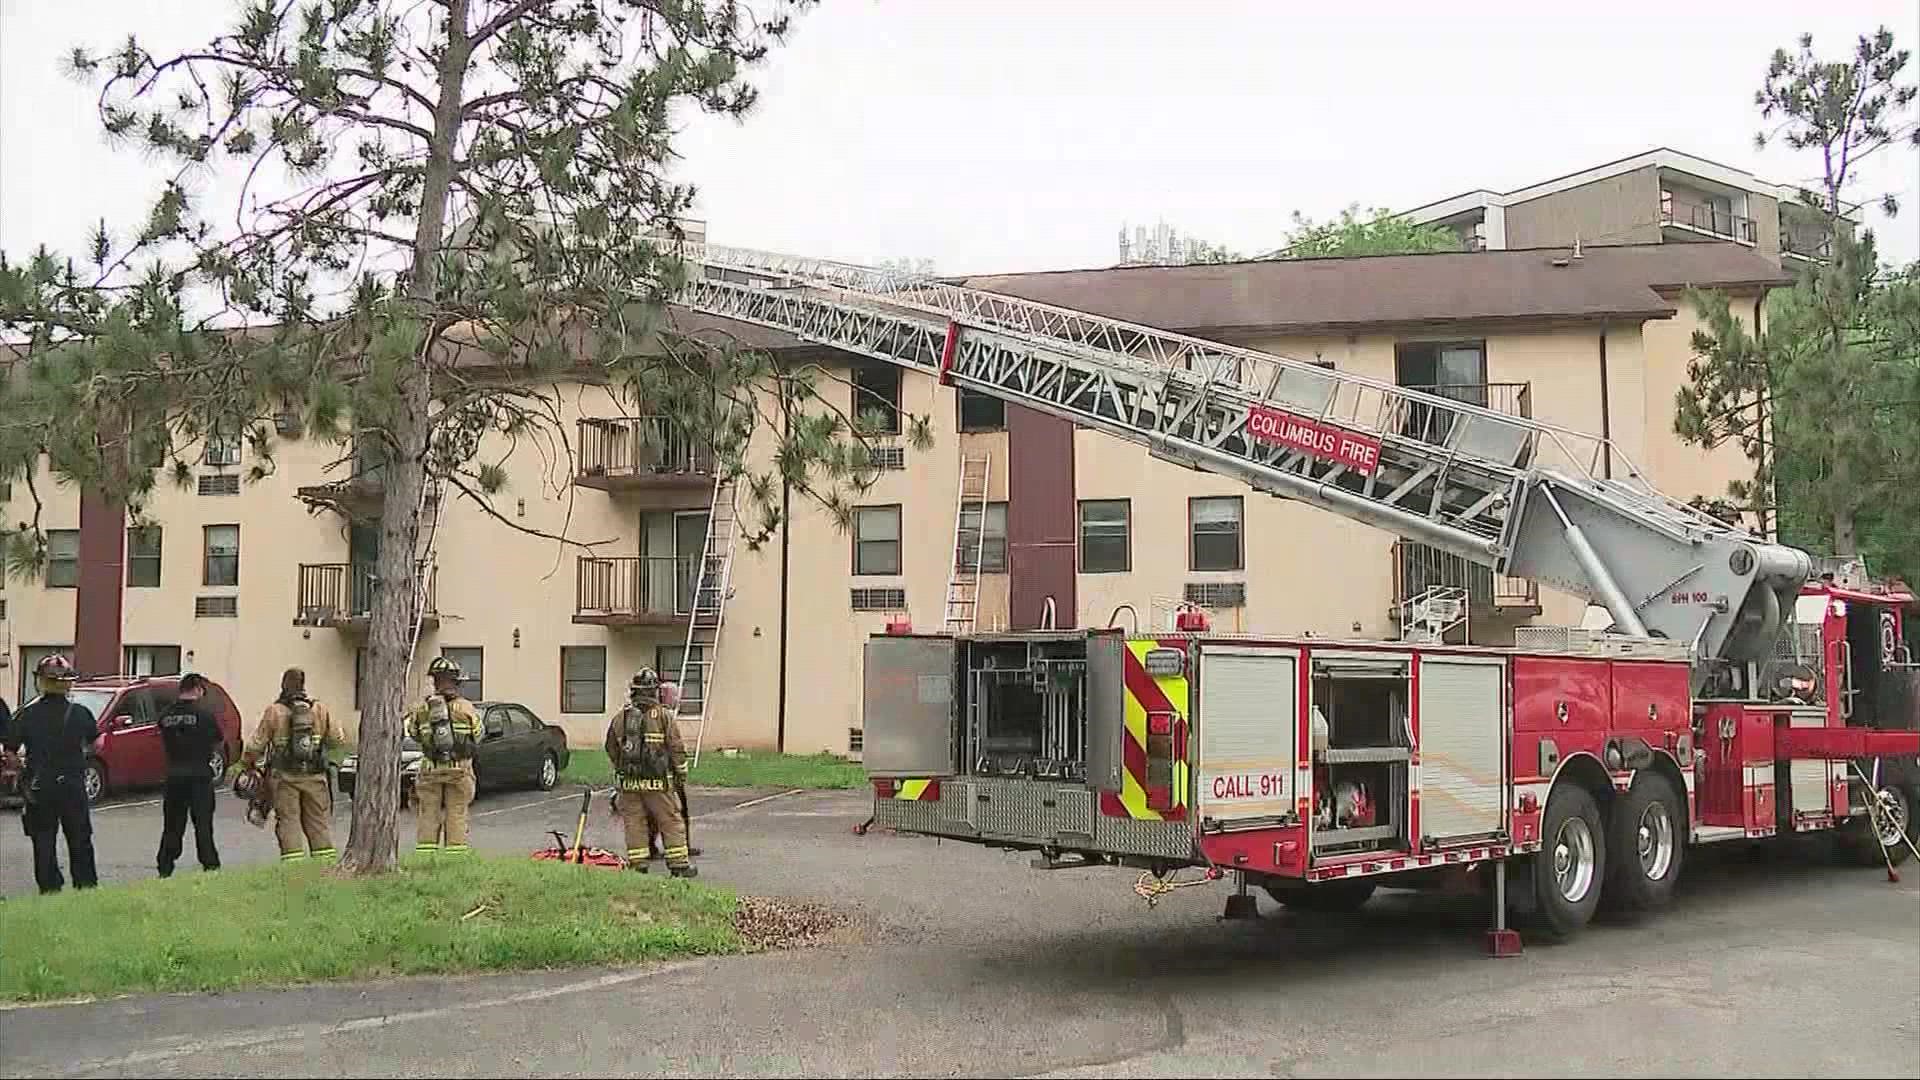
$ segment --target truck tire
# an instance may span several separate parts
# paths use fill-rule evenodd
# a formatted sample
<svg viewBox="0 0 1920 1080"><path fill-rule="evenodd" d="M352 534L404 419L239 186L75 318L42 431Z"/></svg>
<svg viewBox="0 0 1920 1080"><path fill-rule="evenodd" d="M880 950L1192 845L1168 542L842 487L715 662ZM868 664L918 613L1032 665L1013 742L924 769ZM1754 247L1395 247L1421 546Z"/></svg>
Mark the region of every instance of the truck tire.
<svg viewBox="0 0 1920 1080"><path fill-rule="evenodd" d="M1839 829L1837 839L1840 851L1847 862L1861 866L1900 866L1913 856L1913 845L1920 844L1920 821L1916 821L1914 788L1895 783L1882 786L1883 805L1887 808L1885 836L1878 836L1872 818L1865 815L1851 819Z"/></svg>
<svg viewBox="0 0 1920 1080"><path fill-rule="evenodd" d="M1660 909L1670 903L1681 869L1688 827L1685 797L1667 777L1645 770L1636 777L1629 791L1615 802L1609 824L1606 893L1608 907L1625 913L1643 913Z"/></svg>
<svg viewBox="0 0 1920 1080"><path fill-rule="evenodd" d="M1590 923L1599 902L1606 863L1606 839L1601 815L1592 795L1577 784L1563 781L1551 792L1543 818L1543 848L1532 858L1533 910L1537 928L1553 939L1569 938Z"/></svg>
<svg viewBox="0 0 1920 1080"><path fill-rule="evenodd" d="M1326 882L1312 885L1280 886L1267 886L1267 892L1277 902L1295 910L1329 913L1350 913L1357 910L1370 898L1376 887L1374 881L1358 880Z"/></svg>

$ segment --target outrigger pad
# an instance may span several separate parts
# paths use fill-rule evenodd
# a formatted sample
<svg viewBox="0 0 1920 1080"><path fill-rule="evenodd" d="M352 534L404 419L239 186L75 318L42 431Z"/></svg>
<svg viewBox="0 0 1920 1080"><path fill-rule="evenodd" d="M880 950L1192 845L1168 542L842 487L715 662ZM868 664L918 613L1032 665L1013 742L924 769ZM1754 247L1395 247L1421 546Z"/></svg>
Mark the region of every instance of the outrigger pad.
<svg viewBox="0 0 1920 1080"><path fill-rule="evenodd" d="M1240 920L1257 919L1259 916L1256 898L1248 893L1235 893L1227 897L1223 918L1229 920Z"/></svg>
<svg viewBox="0 0 1920 1080"><path fill-rule="evenodd" d="M1488 955L1497 958L1507 958L1519 956L1522 952L1522 945L1519 933L1512 929L1498 929L1488 931L1487 942Z"/></svg>

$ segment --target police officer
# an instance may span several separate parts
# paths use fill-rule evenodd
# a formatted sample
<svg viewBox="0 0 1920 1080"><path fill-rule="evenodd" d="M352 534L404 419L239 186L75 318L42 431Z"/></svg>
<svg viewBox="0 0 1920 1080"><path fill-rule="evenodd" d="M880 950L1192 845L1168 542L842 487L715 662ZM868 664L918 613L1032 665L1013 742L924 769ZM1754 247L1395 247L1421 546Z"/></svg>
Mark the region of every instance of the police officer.
<svg viewBox="0 0 1920 1080"><path fill-rule="evenodd" d="M417 808L417 853L463 855L471 851L468 841L469 809L475 793L475 779L472 761L482 728L476 708L460 695L459 685L464 676L458 665L446 657L435 657L427 669L435 691L409 712L406 721L406 733L421 746L424 756L415 789Z"/></svg>
<svg viewBox="0 0 1920 1080"><path fill-rule="evenodd" d="M56 839L64 831L75 888L87 889L98 885L89 809L84 783L85 759L99 736L94 713L69 697L77 675L70 660L62 655L50 655L36 665L35 674L40 696L14 714L0 746L10 755L26 748L22 789L26 799L21 822L32 843L36 884L42 893L59 892L65 883L57 858Z"/></svg>
<svg viewBox="0 0 1920 1080"><path fill-rule="evenodd" d="M684 782L687 767L676 718L659 700L659 678L652 669L643 668L631 679L628 704L611 718L604 746L619 776L620 795L619 810L623 818L629 868L646 872L649 826L661 834L669 870L675 877L695 877L697 872L690 863L685 824L672 788L673 782Z"/></svg>
<svg viewBox="0 0 1920 1080"><path fill-rule="evenodd" d="M213 774L211 757L222 741L217 721L205 700L207 680L196 672L181 677L176 699L159 721L167 768L163 800L163 825L157 860L158 875L169 878L183 849L184 832L189 816L192 822L198 860L203 870L218 870L221 864L213 833L214 786L219 778Z"/></svg>
<svg viewBox="0 0 1920 1080"><path fill-rule="evenodd" d="M252 770L262 752L267 754L276 835L282 863L308 859L331 860L337 855L331 836L331 799L327 771L328 752L342 742L342 735L325 706L306 695L304 670L296 667L284 671L280 695L265 711L242 756L242 770Z"/></svg>

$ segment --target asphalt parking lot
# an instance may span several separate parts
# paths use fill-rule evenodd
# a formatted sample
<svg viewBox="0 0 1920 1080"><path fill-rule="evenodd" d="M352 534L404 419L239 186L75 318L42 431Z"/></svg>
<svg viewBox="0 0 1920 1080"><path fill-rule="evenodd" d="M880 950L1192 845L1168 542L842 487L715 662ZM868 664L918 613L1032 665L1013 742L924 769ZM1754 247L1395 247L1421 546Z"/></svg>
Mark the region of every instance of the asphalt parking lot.
<svg viewBox="0 0 1920 1080"><path fill-rule="evenodd" d="M1181 889L1150 912L1131 890L1134 874L1112 870L1032 872L1020 856L885 834L855 837L849 829L866 815L861 792L697 792L695 804L704 878L754 893L822 899L855 915L853 940L820 948L628 970L571 972L116 1001L0 1011L0 1070L10 1075L537 1075L1386 1076L1390 1075L1623 1076L1791 1075L1908 1076L1920 1073L1920 871L1891 886L1880 873L1823 866L1808 853L1712 853L1693 859L1674 909L1648 923L1596 925L1575 942L1496 962L1481 956L1482 905L1469 900L1386 893L1351 920L1293 917L1263 900L1258 922L1220 922L1224 888ZM570 829L578 802L533 793L490 797L477 806L475 845L487 850L528 851L548 828ZM110 876L150 872L157 806L103 812L101 850ZM239 822L237 805L222 805L222 848L271 855L271 838ZM24 844L10 815L0 874L16 893ZM604 844L618 832L597 799L593 835Z"/></svg>

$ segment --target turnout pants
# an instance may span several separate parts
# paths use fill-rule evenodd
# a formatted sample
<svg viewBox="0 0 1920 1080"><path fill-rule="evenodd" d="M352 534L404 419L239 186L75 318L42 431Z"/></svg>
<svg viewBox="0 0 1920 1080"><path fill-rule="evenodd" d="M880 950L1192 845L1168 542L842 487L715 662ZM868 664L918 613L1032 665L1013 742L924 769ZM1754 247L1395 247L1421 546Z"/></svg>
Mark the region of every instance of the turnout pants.
<svg viewBox="0 0 1920 1080"><path fill-rule="evenodd" d="M282 862L298 861L306 858L329 859L337 855L331 837L331 800L326 773L294 774L280 773L272 777L276 836Z"/></svg>
<svg viewBox="0 0 1920 1080"><path fill-rule="evenodd" d="M618 799L623 822L629 865L644 866L648 860L650 832L658 831L662 838L668 867L683 868L690 865L686 828L675 793L669 789L630 790L623 788Z"/></svg>
<svg viewBox="0 0 1920 1080"><path fill-rule="evenodd" d="M170 876L183 850L184 832L190 816L193 827L198 860L203 870L218 870L220 861L213 834L214 784L213 778L167 778L163 795L163 826L157 858L157 869L161 878Z"/></svg>
<svg viewBox="0 0 1920 1080"><path fill-rule="evenodd" d="M56 845L59 835L64 832L75 887L85 889L98 884L89 809L84 791L78 783L61 780L46 783L22 810L22 825L32 844L36 885L42 893L58 892L66 883L58 862Z"/></svg>
<svg viewBox="0 0 1920 1080"><path fill-rule="evenodd" d="M416 781L417 821L417 853L469 854L469 809L475 793L475 778L470 763L462 762L452 767L423 768Z"/></svg>

